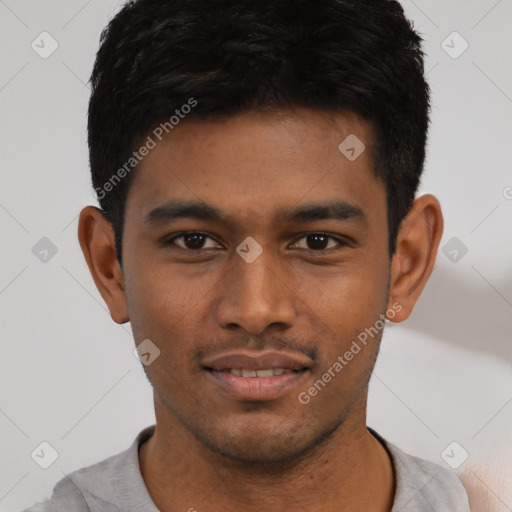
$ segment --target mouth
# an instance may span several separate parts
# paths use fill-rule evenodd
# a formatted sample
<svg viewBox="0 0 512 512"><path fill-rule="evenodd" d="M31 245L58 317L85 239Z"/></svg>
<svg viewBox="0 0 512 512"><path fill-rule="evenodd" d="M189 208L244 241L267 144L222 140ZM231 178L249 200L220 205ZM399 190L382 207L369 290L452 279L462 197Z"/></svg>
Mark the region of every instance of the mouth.
<svg viewBox="0 0 512 512"><path fill-rule="evenodd" d="M212 368L205 367L204 369L208 371L217 372L223 372L245 378L267 378L282 375L286 373L296 373L304 371L308 369L307 366L301 369L295 370L283 368L271 368L258 370L234 368L228 369L219 370L215 370Z"/></svg>
<svg viewBox="0 0 512 512"><path fill-rule="evenodd" d="M213 383L217 391L232 399L243 401L263 401L274 400L288 393L304 381L310 373L313 362L308 358L301 355L278 352L267 352L262 354L243 352L237 352L223 355L203 362L202 369Z"/></svg>
<svg viewBox="0 0 512 512"><path fill-rule="evenodd" d="M310 372L309 368L305 368L300 370L288 370L280 368L268 369L260 370L256 371L247 369L234 369L218 371L212 369L204 368L208 376L211 377L218 391L232 399L243 401L265 401L274 400L288 393L302 382Z"/></svg>

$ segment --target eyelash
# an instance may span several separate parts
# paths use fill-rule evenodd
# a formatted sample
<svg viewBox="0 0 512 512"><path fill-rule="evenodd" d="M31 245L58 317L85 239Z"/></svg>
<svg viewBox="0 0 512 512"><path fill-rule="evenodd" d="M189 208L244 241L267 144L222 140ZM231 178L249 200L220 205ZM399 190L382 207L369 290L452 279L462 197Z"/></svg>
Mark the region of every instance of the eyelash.
<svg viewBox="0 0 512 512"><path fill-rule="evenodd" d="M212 240L217 243L214 239L205 232L195 231L184 231L174 235L170 238L166 239L163 243L165 247L175 245L175 240L183 237L189 234L195 234L202 235ZM318 235L323 236L335 241L342 247L348 246L349 245L346 241L323 232L311 232L303 235L299 238L293 243L296 243L305 238L309 236ZM310 251L316 253L327 253L340 247L337 248L321 249L316 250L312 249L299 249ZM211 249L190 249L179 246L176 247L188 252L199 253L203 251L207 251Z"/></svg>

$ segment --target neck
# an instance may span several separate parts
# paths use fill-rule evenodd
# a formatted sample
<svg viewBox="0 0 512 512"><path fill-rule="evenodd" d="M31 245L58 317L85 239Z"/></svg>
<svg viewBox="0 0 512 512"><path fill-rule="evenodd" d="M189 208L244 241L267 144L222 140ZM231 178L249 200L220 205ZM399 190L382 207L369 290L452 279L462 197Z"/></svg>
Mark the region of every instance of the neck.
<svg viewBox="0 0 512 512"><path fill-rule="evenodd" d="M273 512L277 509L303 509L311 512L342 508L346 512L364 510L370 512L389 512L392 506L395 485L393 467L387 451L366 428L366 400L354 406L346 418L329 437L312 449L291 461L272 463L258 463L234 460L213 452L198 440L155 398L156 426L153 436L140 447L139 454L141 473L153 501L161 512L172 512L184 510L221 511Z"/></svg>

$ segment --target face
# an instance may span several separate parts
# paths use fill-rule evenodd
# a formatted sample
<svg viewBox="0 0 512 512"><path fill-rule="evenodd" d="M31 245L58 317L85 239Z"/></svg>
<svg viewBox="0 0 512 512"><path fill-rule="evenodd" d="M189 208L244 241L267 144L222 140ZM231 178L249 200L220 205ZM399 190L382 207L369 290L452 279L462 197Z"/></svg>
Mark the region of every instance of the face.
<svg viewBox="0 0 512 512"><path fill-rule="evenodd" d="M182 122L143 159L127 197L123 245L123 272L127 309L137 345L148 338L161 353L145 370L154 388L157 408L178 422L205 447L231 458L248 461L285 461L307 452L352 417L365 422L364 408L369 377L376 357L381 331L348 360L345 356L360 333L380 322L388 307L389 259L387 249L388 234L385 187L373 174L370 153L372 135L370 126L355 116L298 110L277 115L245 114L220 122ZM306 369L264 379L269 385L245 383L261 378L218 374L211 369L212 359L229 352L259 353L276 350L295 357ZM351 160L337 148L352 133L367 146L356 160ZM181 208L196 203L203 208Z"/></svg>

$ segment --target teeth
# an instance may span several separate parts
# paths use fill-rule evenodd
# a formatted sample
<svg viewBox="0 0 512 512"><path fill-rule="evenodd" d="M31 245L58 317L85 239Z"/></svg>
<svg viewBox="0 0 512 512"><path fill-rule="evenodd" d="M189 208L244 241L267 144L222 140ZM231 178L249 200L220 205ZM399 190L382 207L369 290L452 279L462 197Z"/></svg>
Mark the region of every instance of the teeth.
<svg viewBox="0 0 512 512"><path fill-rule="evenodd" d="M275 369L270 368L270 369L257 370L241 369L232 369L228 372L235 375L245 377L269 377L282 375L284 373L291 373L291 370L286 370L282 368L273 368Z"/></svg>
<svg viewBox="0 0 512 512"><path fill-rule="evenodd" d="M256 370L256 376L259 377L271 377L275 374L274 373L272 369L269 369L265 370Z"/></svg>

